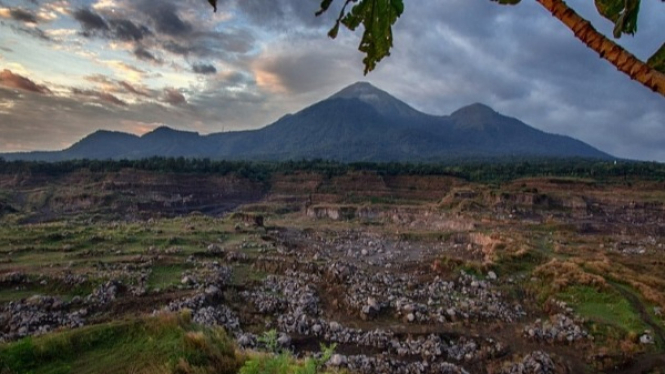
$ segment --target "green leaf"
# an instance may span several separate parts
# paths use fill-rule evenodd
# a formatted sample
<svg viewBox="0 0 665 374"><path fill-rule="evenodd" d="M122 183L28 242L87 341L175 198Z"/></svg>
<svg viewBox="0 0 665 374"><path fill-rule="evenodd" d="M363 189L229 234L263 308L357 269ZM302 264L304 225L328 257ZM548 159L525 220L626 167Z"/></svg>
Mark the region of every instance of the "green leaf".
<svg viewBox="0 0 665 374"><path fill-rule="evenodd" d="M362 24L364 28L364 32L360 43L358 49L366 55L363 61L365 68L364 73L366 74L374 69L379 61L383 58L390 55L390 50L393 45L392 26L404 11L404 5L402 0L361 0L340 20L344 26L353 31ZM336 35L335 26L329 33Z"/></svg>
<svg viewBox="0 0 665 374"><path fill-rule="evenodd" d="M640 7L640 0L595 0L595 4L598 11L601 15L615 24L613 34L615 38L619 38L623 34L628 34L633 35L637 30L637 24Z"/></svg>
<svg viewBox="0 0 665 374"><path fill-rule="evenodd" d="M604 17L614 23L618 20L620 14L624 8L625 0L595 0L595 5L599 13Z"/></svg>
<svg viewBox="0 0 665 374"><path fill-rule="evenodd" d="M665 44L664 42L657 52L649 58L647 62L649 66L662 73L665 73Z"/></svg>
<svg viewBox="0 0 665 374"><path fill-rule="evenodd" d="M327 11L330 6L331 5L333 0L322 0L320 7L320 11L319 9L315 14L316 16L320 16L322 14L326 11Z"/></svg>
<svg viewBox="0 0 665 374"><path fill-rule="evenodd" d="M328 35L330 38L335 39L337 36L339 29L340 23L338 20L333 27L329 30Z"/></svg>

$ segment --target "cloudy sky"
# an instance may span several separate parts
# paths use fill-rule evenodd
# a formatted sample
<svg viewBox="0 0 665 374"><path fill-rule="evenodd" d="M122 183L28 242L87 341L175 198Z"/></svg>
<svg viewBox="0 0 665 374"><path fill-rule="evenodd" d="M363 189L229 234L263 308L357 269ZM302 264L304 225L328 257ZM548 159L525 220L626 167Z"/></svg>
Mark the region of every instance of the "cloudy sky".
<svg viewBox="0 0 665 374"><path fill-rule="evenodd" d="M325 35L333 22L334 12L314 18L320 0L222 0L217 13L213 13L206 0L0 0L0 152L62 149L99 128L140 134L162 125L205 133L257 128L269 124L288 112L295 112L359 80L367 80L418 109L433 114L448 114L462 106L479 101L542 130L573 136L616 156L665 162L665 99L626 77L586 47L534 0L513 7L501 6L487 0L431 0L405 1L406 10L394 29L395 45L392 55L380 63L377 70L363 77L362 55L356 50L360 34L342 31L335 41ZM665 41L665 4L655 0L644 0L637 36L621 38L619 42L644 60ZM569 0L569 4L606 34L611 34L612 24L597 17L591 0Z"/></svg>

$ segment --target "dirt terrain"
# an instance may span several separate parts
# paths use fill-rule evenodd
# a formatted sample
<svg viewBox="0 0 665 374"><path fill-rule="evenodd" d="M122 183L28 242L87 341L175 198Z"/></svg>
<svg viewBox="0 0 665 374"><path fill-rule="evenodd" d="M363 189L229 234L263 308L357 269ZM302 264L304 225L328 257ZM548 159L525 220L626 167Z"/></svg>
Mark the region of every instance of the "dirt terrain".
<svg viewBox="0 0 665 374"><path fill-rule="evenodd" d="M382 176L368 171L334 176L310 173L273 174L267 183L234 176L191 175L129 171L114 173L76 172L54 179L44 175L0 175L0 341L11 342L27 337L140 315L189 309L196 324L223 326L241 349L261 349L263 332L276 329L278 344L303 356L320 351L320 343L337 345L326 366L361 373L665 373L663 309L665 305L665 183L636 180L597 180L553 177L520 179L500 184L478 184L447 176Z"/></svg>

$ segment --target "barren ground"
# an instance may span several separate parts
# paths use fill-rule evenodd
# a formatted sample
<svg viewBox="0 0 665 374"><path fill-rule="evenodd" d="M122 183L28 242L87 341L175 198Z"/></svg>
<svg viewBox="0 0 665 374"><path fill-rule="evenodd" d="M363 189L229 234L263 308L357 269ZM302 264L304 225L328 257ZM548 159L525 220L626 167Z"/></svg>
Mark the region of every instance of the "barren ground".
<svg viewBox="0 0 665 374"><path fill-rule="evenodd" d="M0 341L11 342L26 337L162 311L190 309L195 323L223 326L241 348L256 349L262 332L276 328L280 344L302 356L319 350L319 343L338 344L330 364L354 372L589 373L665 373L663 310L665 306L665 184L645 181L599 181L550 177L517 180L500 185L474 184L450 177L383 177L367 172L329 178L309 173L274 175L269 188L237 178L194 179L157 174L124 172L113 175L73 174L55 181L35 176L0 179L6 207L0 229Z"/></svg>

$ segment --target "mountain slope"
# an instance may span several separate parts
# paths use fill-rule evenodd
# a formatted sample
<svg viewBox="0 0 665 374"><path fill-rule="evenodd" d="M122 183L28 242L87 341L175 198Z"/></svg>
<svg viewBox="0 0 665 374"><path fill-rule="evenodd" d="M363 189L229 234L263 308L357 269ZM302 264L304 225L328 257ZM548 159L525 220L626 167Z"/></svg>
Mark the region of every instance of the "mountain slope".
<svg viewBox="0 0 665 374"><path fill-rule="evenodd" d="M504 116L485 105L476 103L459 109L448 116L436 116L423 113L368 83L360 82L345 88L337 93L294 114L284 116L274 123L257 130L203 135L161 127L140 137L134 135L104 131L97 131L64 151L15 154L4 154L5 159L41 159L56 160L77 158L114 159L126 158L133 159L153 156L184 157L206 157L216 159L247 159L276 160L324 158L345 161L440 161L463 158L500 157L573 157L608 158L612 157L574 138L546 133L529 126L514 118Z"/></svg>

